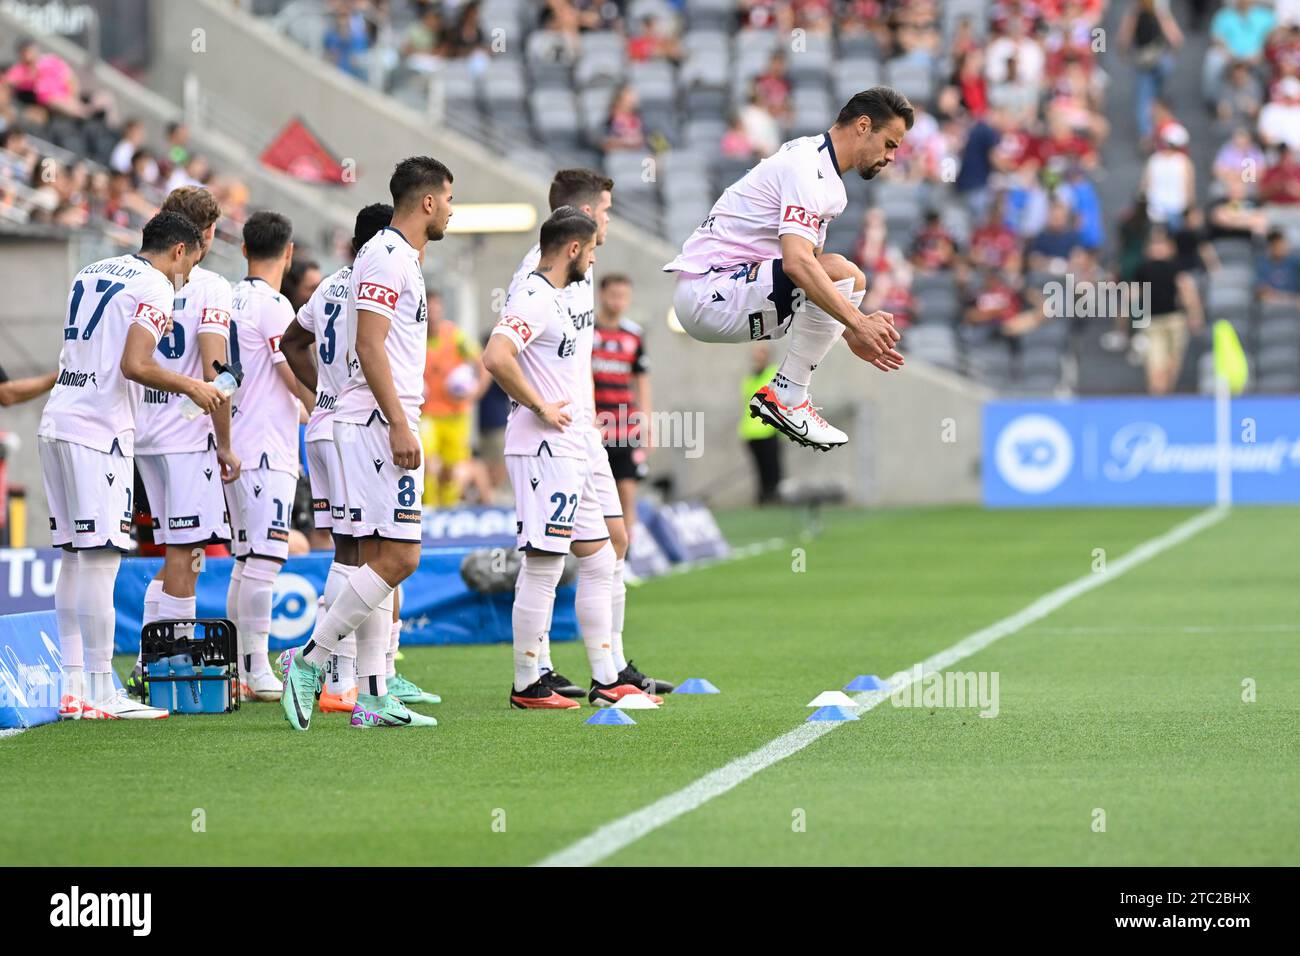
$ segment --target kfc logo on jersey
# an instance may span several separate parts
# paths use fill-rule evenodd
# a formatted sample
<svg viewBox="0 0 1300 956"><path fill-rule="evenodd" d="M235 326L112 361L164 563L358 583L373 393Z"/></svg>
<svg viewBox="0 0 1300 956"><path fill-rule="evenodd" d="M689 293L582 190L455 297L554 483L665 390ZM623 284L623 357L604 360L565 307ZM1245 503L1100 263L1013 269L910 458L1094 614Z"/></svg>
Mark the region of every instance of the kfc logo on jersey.
<svg viewBox="0 0 1300 956"><path fill-rule="evenodd" d="M533 332L529 325L520 318L516 316L505 316L500 320L500 325L514 331L524 343L527 343L532 336Z"/></svg>
<svg viewBox="0 0 1300 956"><path fill-rule="evenodd" d="M230 322L230 316L229 312L221 309L206 308L202 310L199 326L217 326L228 329Z"/></svg>
<svg viewBox="0 0 1300 956"><path fill-rule="evenodd" d="M276 353L280 352L280 345L282 336L278 335L268 338L268 344L272 352Z"/></svg>
<svg viewBox="0 0 1300 956"><path fill-rule="evenodd" d="M784 209L783 222L793 222L806 227L814 231L819 231L822 224L821 217L808 211L800 206L789 205Z"/></svg>
<svg viewBox="0 0 1300 956"><path fill-rule="evenodd" d="M371 282L364 282L359 284L357 296L358 307L365 303L379 305L391 310L396 308L398 297L397 292L385 286Z"/></svg>
<svg viewBox="0 0 1300 956"><path fill-rule="evenodd" d="M166 334L166 329L169 323L169 317L165 312L146 302L140 302L135 313L135 318L145 320L161 335Z"/></svg>

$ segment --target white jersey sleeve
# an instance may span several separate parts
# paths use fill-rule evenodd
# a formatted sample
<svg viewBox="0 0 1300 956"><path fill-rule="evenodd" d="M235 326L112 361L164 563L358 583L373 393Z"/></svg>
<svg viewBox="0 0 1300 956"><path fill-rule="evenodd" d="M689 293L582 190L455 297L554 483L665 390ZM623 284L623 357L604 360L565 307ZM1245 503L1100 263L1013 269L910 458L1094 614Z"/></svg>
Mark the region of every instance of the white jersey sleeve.
<svg viewBox="0 0 1300 956"><path fill-rule="evenodd" d="M545 332L549 324L553 324L555 317L555 295L539 295L537 288L530 289L527 282L515 282L509 294L500 319L491 331L490 335L502 335L521 352Z"/></svg>
<svg viewBox="0 0 1300 956"><path fill-rule="evenodd" d="M822 197L823 190L818 188L817 175L821 174L820 168L787 159L777 169L776 184L780 198L781 218L777 230L778 240L781 236L792 234L808 240L816 247L824 245L826 220Z"/></svg>
<svg viewBox="0 0 1300 956"><path fill-rule="evenodd" d="M198 330L199 334L213 334L228 342L230 335L230 321L232 306L232 292L230 284L219 276L216 281L204 283L199 291L200 295Z"/></svg>

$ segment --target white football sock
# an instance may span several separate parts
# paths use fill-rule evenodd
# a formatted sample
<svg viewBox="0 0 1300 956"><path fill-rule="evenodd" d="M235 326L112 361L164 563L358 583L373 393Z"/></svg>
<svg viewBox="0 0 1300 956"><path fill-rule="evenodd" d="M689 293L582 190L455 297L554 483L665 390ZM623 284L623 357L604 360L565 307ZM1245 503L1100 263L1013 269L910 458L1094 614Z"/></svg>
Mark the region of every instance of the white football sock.
<svg viewBox="0 0 1300 956"><path fill-rule="evenodd" d="M393 588L367 564L352 571L338 598L314 630L303 651L304 659L316 666L322 666L330 654L338 652L340 642L370 616L372 612L392 594ZM358 669L360 670L361 647L359 638L357 644ZM385 643L380 648L386 647L387 628L384 630ZM391 623L391 604L388 611Z"/></svg>
<svg viewBox="0 0 1300 956"><path fill-rule="evenodd" d="M620 672L628 666L623 649L623 631L627 590L623 576L625 559L616 559L612 582L611 623L611 655L616 669Z"/></svg>
<svg viewBox="0 0 1300 956"><path fill-rule="evenodd" d="M524 690L540 678L539 655L542 639L549 621L555 598L555 590L563 573L564 557L560 555L527 556L521 567L512 612L512 624L514 667L514 690Z"/></svg>
<svg viewBox="0 0 1300 956"><path fill-rule="evenodd" d="M182 620L193 619L196 615L196 596L182 597L175 597L163 591L160 597L159 606L159 620ZM176 637L193 638L194 625L187 624L176 627Z"/></svg>
<svg viewBox="0 0 1300 956"><path fill-rule="evenodd" d="M548 613L545 630L542 636L540 651L538 655L538 666L541 673L549 672L554 670L551 658L550 633L554 610L554 600L552 600L551 607Z"/></svg>
<svg viewBox="0 0 1300 956"><path fill-rule="evenodd" d="M356 628L357 650L357 681L360 692L382 697L387 693L385 669L387 652L392 632L393 595L392 590Z"/></svg>
<svg viewBox="0 0 1300 956"><path fill-rule="evenodd" d="M83 641L77 611L78 552L64 551L61 559L59 576L55 587L55 606L63 669L67 672L74 667L79 673L84 667Z"/></svg>
<svg viewBox="0 0 1300 956"><path fill-rule="evenodd" d="M142 624L148 624L160 619L160 613L159 604L164 585L161 579L153 579L148 584L144 599L144 608L142 620Z"/></svg>
<svg viewBox="0 0 1300 956"><path fill-rule="evenodd" d="M580 632L584 643L594 679L601 684L615 683L618 674L610 650L613 572L616 561L614 549L607 541L599 550L588 556L578 558L577 594L575 604Z"/></svg>
<svg viewBox="0 0 1300 956"><path fill-rule="evenodd" d="M341 696L357 685L357 664L355 655L332 654L329 659L326 675L326 688L329 693Z"/></svg>
<svg viewBox="0 0 1300 956"><path fill-rule="evenodd" d="M76 607L79 626L83 640L86 669L92 703L103 703L114 695L111 664L114 643L115 615L113 596L115 582L121 559L121 553L111 549L95 549L80 552L78 556Z"/></svg>
<svg viewBox="0 0 1300 956"><path fill-rule="evenodd" d="M400 636L402 628L402 623L400 618L391 622L389 643L386 654L386 666L385 675L390 678L396 675L395 660L400 644Z"/></svg>
<svg viewBox="0 0 1300 956"><path fill-rule="evenodd" d="M243 666L244 652L243 644L244 640L243 629L239 621L238 600L244 568L244 562L236 560L232 564L231 575L228 587L226 603L226 618L235 625L236 630L239 665L242 671Z"/></svg>
<svg viewBox="0 0 1300 956"><path fill-rule="evenodd" d="M241 668L245 674L264 674L272 672L267 654L268 650L274 582L282 566L274 560L256 557L250 557L246 560L238 598L241 633L243 637L243 658Z"/></svg>
<svg viewBox="0 0 1300 956"><path fill-rule="evenodd" d="M785 407L794 408L806 401L812 373L843 335L844 325L806 298L801 311L795 313L790 330L790 343L785 357L771 383L778 399ZM865 295L865 290L854 291L852 277L834 282L836 289L858 307Z"/></svg>
<svg viewBox="0 0 1300 956"><path fill-rule="evenodd" d="M327 688L330 693L341 695L356 685L356 637L354 631L340 642L336 653L330 656L330 665L327 671ZM318 611L317 627L343 590L351 574L356 570L355 566L332 562L329 568Z"/></svg>

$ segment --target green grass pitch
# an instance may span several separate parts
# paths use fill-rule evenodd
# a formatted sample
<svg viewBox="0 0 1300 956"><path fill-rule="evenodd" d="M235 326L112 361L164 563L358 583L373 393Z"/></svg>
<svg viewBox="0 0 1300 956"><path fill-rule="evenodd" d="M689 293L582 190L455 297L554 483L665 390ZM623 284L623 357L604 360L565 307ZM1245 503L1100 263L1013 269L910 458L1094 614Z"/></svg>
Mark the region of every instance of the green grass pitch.
<svg viewBox="0 0 1300 956"><path fill-rule="evenodd" d="M665 678L706 677L723 690L720 696L670 697L658 712L634 712L636 727L585 727L591 712L516 712L505 705L512 664L507 646L407 649L404 672L444 696L434 730L357 732L340 715L316 716L310 733L292 733L274 704L249 704L238 715L136 723L63 723L0 739L0 858L9 864L531 864L801 725L811 698L864 672L889 677L1092 570L1101 548L1108 563L1196 513L1178 509L1003 512L955 509L831 513L820 537L717 566L650 582L630 591L625 642L643 670ZM1245 509L954 666L1000 674L1000 713L985 720L972 709L879 707L609 857L607 864L1295 864L1300 861L1300 596L1296 557L1300 509ZM791 514L743 512L722 516L733 542L787 535L797 526ZM580 643L555 645L557 667L585 682L587 669Z"/></svg>

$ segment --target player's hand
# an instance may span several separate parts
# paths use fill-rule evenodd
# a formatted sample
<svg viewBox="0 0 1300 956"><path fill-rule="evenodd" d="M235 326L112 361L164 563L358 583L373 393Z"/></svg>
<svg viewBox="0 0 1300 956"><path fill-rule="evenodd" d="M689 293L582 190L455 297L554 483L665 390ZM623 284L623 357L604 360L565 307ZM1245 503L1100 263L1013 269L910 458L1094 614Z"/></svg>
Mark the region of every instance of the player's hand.
<svg viewBox="0 0 1300 956"><path fill-rule="evenodd" d="M572 423L572 415L563 408L571 403L567 400L556 402L544 403L534 413L553 428L560 429Z"/></svg>
<svg viewBox="0 0 1300 956"><path fill-rule="evenodd" d="M413 432L401 422L390 427L390 446L392 454L393 463L398 467L405 470L414 470L419 467L421 460L421 448L419 440Z"/></svg>
<svg viewBox="0 0 1300 956"><path fill-rule="evenodd" d="M877 311L859 318L852 327L847 327L844 334L846 342L855 355L883 371L897 370L905 363L903 357L893 346L902 336L894 326L892 313Z"/></svg>
<svg viewBox="0 0 1300 956"><path fill-rule="evenodd" d="M228 448L217 448L217 455L223 483L229 484L234 482L238 479L241 469L240 459Z"/></svg>
<svg viewBox="0 0 1300 956"><path fill-rule="evenodd" d="M222 405L226 400L226 396L214 385L204 381L192 380L189 388L185 394L206 414L210 414Z"/></svg>

